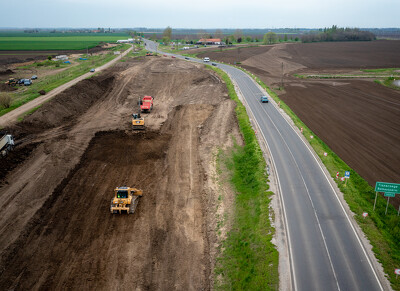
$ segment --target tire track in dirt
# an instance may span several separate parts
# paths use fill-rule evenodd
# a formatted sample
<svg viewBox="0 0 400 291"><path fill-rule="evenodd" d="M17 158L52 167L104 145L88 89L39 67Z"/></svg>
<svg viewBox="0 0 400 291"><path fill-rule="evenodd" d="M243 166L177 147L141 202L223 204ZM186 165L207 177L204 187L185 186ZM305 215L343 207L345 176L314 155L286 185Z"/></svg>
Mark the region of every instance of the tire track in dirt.
<svg viewBox="0 0 400 291"><path fill-rule="evenodd" d="M1 240L0 285L1 289L95 289L152 290L156 289L209 290L212 286L212 275L218 241L215 231L215 206L220 188L212 178L215 168L215 153L217 149L232 146L232 137L241 142L234 111L234 102L228 99L225 86L212 72L187 62L154 58L143 62L121 63L121 67L110 72L115 78L111 88L85 111L63 123L58 121L54 125L27 135L19 128L26 144L34 141L42 143L23 164L5 176L9 184L0 188L0 207L4 207L4 216L0 220L2 236L13 235L6 240ZM114 187L122 185L133 186L144 190L135 215L111 215L108 210ZM129 129L130 114L137 108L137 96L155 95L155 105L153 113L144 115L149 129L141 133L132 133ZM233 201L233 191L226 191L226 201ZM39 109L30 119L44 115ZM22 211L26 213L22 219L18 214ZM32 197L37 197L33 204Z"/></svg>

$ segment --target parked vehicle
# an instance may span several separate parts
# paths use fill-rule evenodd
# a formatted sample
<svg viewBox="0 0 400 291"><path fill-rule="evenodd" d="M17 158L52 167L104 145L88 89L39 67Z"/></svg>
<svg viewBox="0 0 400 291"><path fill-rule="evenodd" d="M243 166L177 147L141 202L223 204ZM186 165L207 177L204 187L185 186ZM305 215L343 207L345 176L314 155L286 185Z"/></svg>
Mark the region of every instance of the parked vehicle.
<svg viewBox="0 0 400 291"><path fill-rule="evenodd" d="M32 83L33 82L29 79L24 79L24 81L23 85L26 86L30 86Z"/></svg>
<svg viewBox="0 0 400 291"><path fill-rule="evenodd" d="M94 71L95 73L95 69L93 68L89 71L93 73Z"/></svg>
<svg viewBox="0 0 400 291"><path fill-rule="evenodd" d="M37 75L33 75L31 78L31 80L36 80L38 78Z"/></svg>
<svg viewBox="0 0 400 291"><path fill-rule="evenodd" d="M0 140L0 152L2 156L8 155L7 154L14 146L14 140L12 135L8 134L4 135L3 136Z"/></svg>
<svg viewBox="0 0 400 291"><path fill-rule="evenodd" d="M150 112L153 108L153 98L150 96L144 96L140 103L141 112Z"/></svg>

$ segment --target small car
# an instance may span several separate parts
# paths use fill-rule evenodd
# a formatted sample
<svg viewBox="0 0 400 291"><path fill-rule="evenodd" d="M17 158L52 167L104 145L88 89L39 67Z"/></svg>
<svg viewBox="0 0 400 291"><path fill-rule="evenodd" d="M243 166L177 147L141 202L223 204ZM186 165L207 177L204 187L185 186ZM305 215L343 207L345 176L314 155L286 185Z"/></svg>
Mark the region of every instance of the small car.
<svg viewBox="0 0 400 291"><path fill-rule="evenodd" d="M171 58L177 58L175 56L171 56Z"/></svg>
<svg viewBox="0 0 400 291"><path fill-rule="evenodd" d="M210 64L213 66L217 66L217 64L213 62Z"/></svg>
<svg viewBox="0 0 400 291"><path fill-rule="evenodd" d="M186 60L189 60L189 57L185 57Z"/></svg>
<svg viewBox="0 0 400 291"><path fill-rule="evenodd" d="M260 100L262 104L263 103L268 103L269 101L267 96L261 96Z"/></svg>
<svg viewBox="0 0 400 291"><path fill-rule="evenodd" d="M95 73L95 69L93 68L89 71L93 73L94 71Z"/></svg>
<svg viewBox="0 0 400 291"><path fill-rule="evenodd" d="M31 80L36 80L38 78L37 75L33 75L31 78Z"/></svg>
<svg viewBox="0 0 400 291"><path fill-rule="evenodd" d="M209 62L210 60L210 58L208 57L204 57L203 60L203 62Z"/></svg>
<svg viewBox="0 0 400 291"><path fill-rule="evenodd" d="M23 86L30 86L32 84L31 80L27 79L25 79L23 84L25 85Z"/></svg>

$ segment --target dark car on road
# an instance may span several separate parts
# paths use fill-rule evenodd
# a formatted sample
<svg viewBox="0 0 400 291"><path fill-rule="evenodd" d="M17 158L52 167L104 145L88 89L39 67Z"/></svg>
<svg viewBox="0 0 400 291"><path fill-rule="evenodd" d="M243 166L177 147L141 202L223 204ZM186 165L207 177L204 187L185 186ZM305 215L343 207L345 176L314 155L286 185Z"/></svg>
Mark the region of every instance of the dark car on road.
<svg viewBox="0 0 400 291"><path fill-rule="evenodd" d="M217 63L212 62L212 64L211 62L212 66L217 66Z"/></svg>

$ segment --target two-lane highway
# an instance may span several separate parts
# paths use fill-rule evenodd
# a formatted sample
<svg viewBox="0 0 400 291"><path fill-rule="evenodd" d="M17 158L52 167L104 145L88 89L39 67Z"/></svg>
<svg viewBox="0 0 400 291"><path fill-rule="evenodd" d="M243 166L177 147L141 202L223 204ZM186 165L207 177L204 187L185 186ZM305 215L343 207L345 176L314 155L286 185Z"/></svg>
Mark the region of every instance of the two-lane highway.
<svg viewBox="0 0 400 291"><path fill-rule="evenodd" d="M289 247L292 281L292 289L297 290L383 290L381 283L367 253L335 191L317 159L299 135L286 120L275 106L270 103L260 103L260 97L265 94L247 74L236 68L221 63L217 66L228 73L238 86L254 117L269 148L275 168L278 180L285 218ZM148 50L156 51L155 43L146 40L146 46ZM199 62L199 60L190 58L190 60Z"/></svg>

